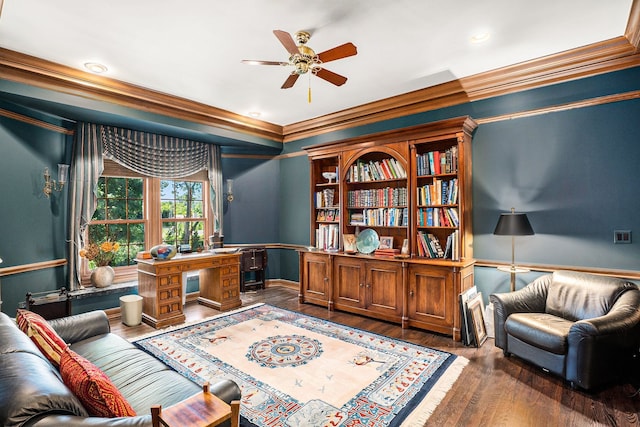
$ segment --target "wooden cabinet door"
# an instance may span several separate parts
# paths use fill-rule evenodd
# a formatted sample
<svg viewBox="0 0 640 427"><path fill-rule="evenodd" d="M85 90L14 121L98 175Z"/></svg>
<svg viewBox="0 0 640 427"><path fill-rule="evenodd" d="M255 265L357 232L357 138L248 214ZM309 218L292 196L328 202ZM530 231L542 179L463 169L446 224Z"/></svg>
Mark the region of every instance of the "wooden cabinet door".
<svg viewBox="0 0 640 427"><path fill-rule="evenodd" d="M370 311L382 315L385 320L397 321L401 320L403 303L402 270L402 264L394 262L376 261L368 261L366 264L366 278L365 282L366 300L366 308Z"/></svg>
<svg viewBox="0 0 640 427"><path fill-rule="evenodd" d="M300 296L301 302L311 302L327 306L330 299L330 271L329 266L330 262L330 258L327 254L309 253L302 253L302 270L300 286Z"/></svg>
<svg viewBox="0 0 640 427"><path fill-rule="evenodd" d="M409 270L408 315L410 325L421 327L434 331L448 334L452 334L455 316L458 311L454 282L454 274L451 269L431 266L413 264Z"/></svg>
<svg viewBox="0 0 640 427"><path fill-rule="evenodd" d="M365 308L364 292L365 286L364 284L366 276L365 271L365 263L361 260L355 258L341 257L334 258L334 303L336 309L343 309L346 307L356 307Z"/></svg>

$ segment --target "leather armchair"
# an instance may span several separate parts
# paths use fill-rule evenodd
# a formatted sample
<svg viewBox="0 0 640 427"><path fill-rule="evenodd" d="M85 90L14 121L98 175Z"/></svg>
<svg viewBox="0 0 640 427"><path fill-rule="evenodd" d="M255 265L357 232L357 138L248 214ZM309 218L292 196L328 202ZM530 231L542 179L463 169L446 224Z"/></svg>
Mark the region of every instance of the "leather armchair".
<svg viewBox="0 0 640 427"><path fill-rule="evenodd" d="M542 276L518 291L491 295L490 300L494 306L495 345L503 350L505 356L515 355L567 380L573 388L578 387L588 390L621 380L629 375L631 362L638 356L640 345L640 290L637 285L621 279L569 271L557 271L552 274Z"/></svg>

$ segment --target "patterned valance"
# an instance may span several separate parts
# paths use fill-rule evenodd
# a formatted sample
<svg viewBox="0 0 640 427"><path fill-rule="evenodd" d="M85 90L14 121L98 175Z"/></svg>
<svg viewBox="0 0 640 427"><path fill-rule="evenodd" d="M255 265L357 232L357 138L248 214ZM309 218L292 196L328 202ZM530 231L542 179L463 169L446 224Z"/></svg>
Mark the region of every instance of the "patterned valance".
<svg viewBox="0 0 640 427"><path fill-rule="evenodd" d="M208 168L210 151L210 144L179 138L155 134L110 126L100 125L100 131L105 157L115 161L128 168L143 175L161 178L182 178Z"/></svg>

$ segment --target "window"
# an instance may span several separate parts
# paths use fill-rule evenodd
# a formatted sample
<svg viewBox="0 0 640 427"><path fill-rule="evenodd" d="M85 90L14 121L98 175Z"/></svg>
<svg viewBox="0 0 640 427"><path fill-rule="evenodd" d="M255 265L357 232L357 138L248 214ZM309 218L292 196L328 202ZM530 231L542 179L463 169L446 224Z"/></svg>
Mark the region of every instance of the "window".
<svg viewBox="0 0 640 427"><path fill-rule="evenodd" d="M163 242L180 247L187 246L193 250L204 246L204 216L203 183L195 181L181 181L161 180L161 202L162 234Z"/></svg>
<svg viewBox="0 0 640 427"><path fill-rule="evenodd" d="M100 243L105 241L118 242L121 248L116 254L110 266L114 267L133 265L138 252L144 250L145 240L144 227L145 229L143 202L144 202L143 179L139 178L115 177L103 177L99 179L97 189L98 205L88 229L89 242ZM95 267L90 260L89 268Z"/></svg>
<svg viewBox="0 0 640 427"><path fill-rule="evenodd" d="M212 228L208 219L212 217L208 199L209 187L206 170L181 180L160 179L141 176L113 162L105 160L105 169L102 176L98 181L97 192L98 201L96 210L88 227L88 243L101 243L107 240L119 243L120 248L110 265L116 270L116 281L132 280L137 278L136 257L139 252L161 243L176 245L189 245L193 249L204 247L204 243ZM83 284L89 284L90 270L95 267L92 262L83 260Z"/></svg>

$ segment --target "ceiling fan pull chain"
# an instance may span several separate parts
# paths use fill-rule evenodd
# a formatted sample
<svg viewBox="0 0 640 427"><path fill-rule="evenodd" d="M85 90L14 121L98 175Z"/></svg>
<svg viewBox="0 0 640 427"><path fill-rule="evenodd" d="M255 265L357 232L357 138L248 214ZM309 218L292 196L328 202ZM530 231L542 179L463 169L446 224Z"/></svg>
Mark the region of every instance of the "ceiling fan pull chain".
<svg viewBox="0 0 640 427"><path fill-rule="evenodd" d="M309 84L308 89L308 103L310 104L312 102L311 93L311 74L313 73L309 73L309 77L308 80Z"/></svg>

